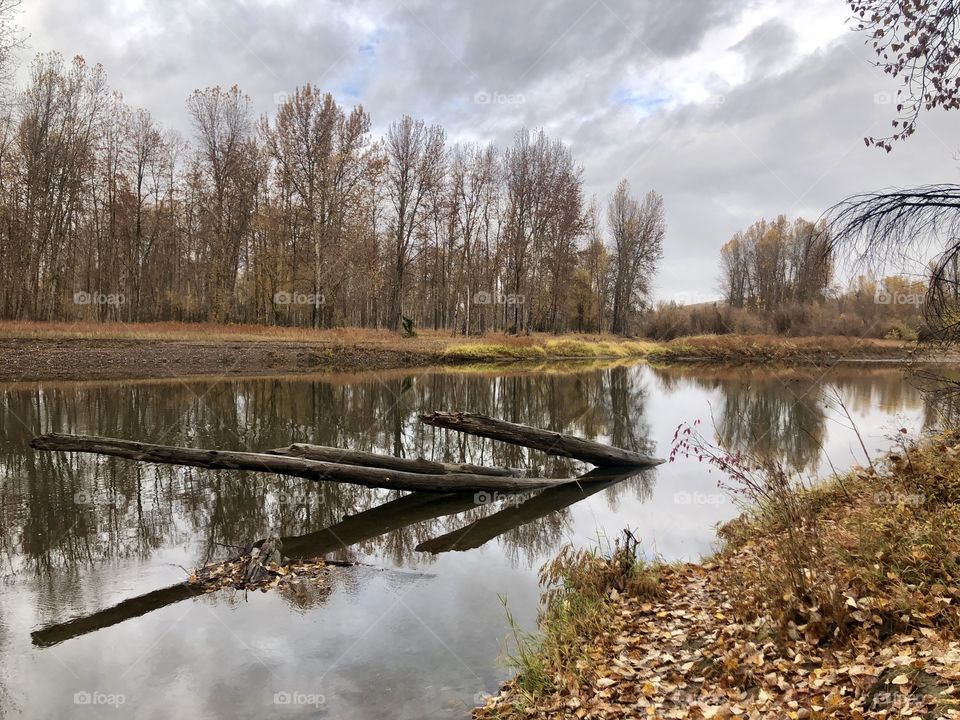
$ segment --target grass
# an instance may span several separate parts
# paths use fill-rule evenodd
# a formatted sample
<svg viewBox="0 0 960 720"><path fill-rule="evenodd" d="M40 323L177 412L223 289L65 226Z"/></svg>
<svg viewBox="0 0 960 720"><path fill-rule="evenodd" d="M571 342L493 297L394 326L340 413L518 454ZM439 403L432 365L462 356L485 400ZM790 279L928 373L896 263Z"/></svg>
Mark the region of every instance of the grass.
<svg viewBox="0 0 960 720"><path fill-rule="evenodd" d="M885 632L904 631L915 625L947 626L952 636L960 635L960 618L955 607L960 599L960 542L955 528L960 527L960 431L947 431L922 442L903 442L900 450L889 455L873 468L859 469L812 488L799 489L791 495L792 511L776 496L719 530L725 545L720 556L729 560L734 581L747 590L740 596L740 614L752 618L769 615L783 632L802 625L832 641L841 641L861 626L857 613L868 613Z"/></svg>
<svg viewBox="0 0 960 720"><path fill-rule="evenodd" d="M900 359L906 357L912 344L894 340L881 340L831 336L801 337L793 338L765 335L732 335L706 335L686 337L654 345L646 355L652 361L698 360L717 362L745 362L753 361L776 362L798 362L817 363L841 358L862 359Z"/></svg>
<svg viewBox="0 0 960 720"><path fill-rule="evenodd" d="M624 530L624 538L618 538L608 553L601 553L598 549L576 550L570 545L565 546L554 560L541 570L540 581L546 589L542 599L539 634L531 634L520 630L508 608L507 615L516 649L507 659L508 665L517 670L516 686L529 703L554 691L561 669L572 672L573 677L581 678L590 672L592 660L587 651L589 639L600 633L609 625L614 608L609 602L611 595L626 594L647 598L655 597L659 588L659 564L646 562L637 556L637 541L629 530Z"/></svg>
<svg viewBox="0 0 960 720"><path fill-rule="evenodd" d="M773 336L707 335L680 338L664 343L642 340L630 340L607 335L571 334L560 336L538 333L519 336L496 333L473 337L420 328L416 337L408 338L387 330L352 328L317 329L273 326L167 322L149 323L44 322L0 321L0 339L32 339L43 340L76 339L102 341L175 341L201 343L266 342L310 344L330 348L347 347L428 355L439 362L464 363L569 359L646 359L657 363L689 360L709 362L768 362L794 364L814 364L841 358L865 359L905 359L911 346L900 341L854 339L843 337L786 338Z"/></svg>
<svg viewBox="0 0 960 720"><path fill-rule="evenodd" d="M653 343L617 340L597 340L574 337L557 338L534 335L522 339L516 338L502 339L495 343L483 341L466 343L458 342L445 349L443 353L444 359L458 361L497 360L579 359L618 358L644 358L657 346ZM528 342L517 342L524 339Z"/></svg>

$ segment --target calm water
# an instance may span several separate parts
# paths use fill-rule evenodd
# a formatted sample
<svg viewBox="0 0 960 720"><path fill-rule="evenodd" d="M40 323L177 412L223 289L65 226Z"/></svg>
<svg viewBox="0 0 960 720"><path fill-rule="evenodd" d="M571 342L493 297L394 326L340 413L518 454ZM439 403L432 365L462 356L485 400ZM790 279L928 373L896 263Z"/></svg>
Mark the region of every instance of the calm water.
<svg viewBox="0 0 960 720"><path fill-rule="evenodd" d="M716 487L718 477L693 461L679 461L589 494L549 491L539 496L478 504L473 496L422 496L246 473L147 466L120 460L30 451L26 442L39 432L85 433L202 447L265 449L300 441L431 458L527 468L534 475L566 476L585 469L576 463L420 426L416 414L431 409L467 409L667 456L677 424L700 419L730 443L775 456L810 474L863 460L847 418L823 403L832 390L839 390L871 452L890 446L887 437L900 426L918 430L934 422L934 413L900 370L843 368L828 372L673 368L665 371L639 365L532 373L504 369L484 374L425 372L332 378L294 378L207 382L64 384L0 388L0 573L0 717L190 717L461 718L508 673L498 662L508 630L501 595L523 626L534 627L538 594L536 570L566 542L592 546L628 526L636 529L649 555L696 560L713 548L715 524L737 513ZM317 555L362 561L366 566L335 569L329 587L289 594L223 591L195 598L175 587L188 568L274 533ZM30 632L77 618L73 625L32 638Z"/></svg>

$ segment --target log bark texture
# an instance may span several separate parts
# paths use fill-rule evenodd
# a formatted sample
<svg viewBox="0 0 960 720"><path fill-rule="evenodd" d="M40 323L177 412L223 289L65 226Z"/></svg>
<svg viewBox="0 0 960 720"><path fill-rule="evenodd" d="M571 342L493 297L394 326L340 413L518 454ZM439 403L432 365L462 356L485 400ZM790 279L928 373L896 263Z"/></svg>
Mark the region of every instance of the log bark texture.
<svg viewBox="0 0 960 720"><path fill-rule="evenodd" d="M348 465L372 467L423 474L437 474L458 473L506 477L518 475L518 471L505 468L490 467L468 464L443 463L422 458L400 458L388 455L310 444L296 443L287 447L267 450L267 454L273 454Z"/></svg>
<svg viewBox="0 0 960 720"><path fill-rule="evenodd" d="M143 462L180 465L213 469L224 469L274 473L304 478L315 481L335 481L370 487L411 491L436 492L524 491L556 486L572 480L564 479L497 477L463 473L424 474L338 464L272 454L190 448L151 444L113 438L60 434L46 434L31 439L31 447L42 450L84 452L118 457Z"/></svg>
<svg viewBox="0 0 960 720"><path fill-rule="evenodd" d="M650 467L666 462L650 456L568 435L529 426L502 421L485 415L462 412L436 412L420 415L420 420L428 425L457 431L539 450L549 454L578 459L600 467Z"/></svg>

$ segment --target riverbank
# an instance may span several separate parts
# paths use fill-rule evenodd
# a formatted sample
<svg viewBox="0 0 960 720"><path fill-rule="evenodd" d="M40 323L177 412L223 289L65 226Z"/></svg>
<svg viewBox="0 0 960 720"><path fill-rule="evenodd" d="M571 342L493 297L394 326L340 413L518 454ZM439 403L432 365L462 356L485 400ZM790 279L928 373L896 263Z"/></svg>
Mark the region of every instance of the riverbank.
<svg viewBox="0 0 960 720"><path fill-rule="evenodd" d="M323 330L255 326L170 323L117 324L1 322L0 327L0 381L172 378L177 377L276 375L328 371L350 371L525 361L542 362L579 359L636 358L659 362L761 363L823 365L841 361L906 362L912 358L913 345L896 341L830 337L816 338L783 338L768 336L702 336L661 343L593 335L552 336L539 334L517 337L499 334L469 339L444 332L423 331L411 339L394 332L350 328Z"/></svg>
<svg viewBox="0 0 960 720"><path fill-rule="evenodd" d="M780 493L768 485L773 501L721 528L722 550L707 563L652 567L638 560L628 541L606 557L567 551L541 575L547 585L540 637L515 636L513 659L519 674L473 715L486 720L520 718L892 718L960 718L960 507L960 433L949 432L919 444L906 444L872 469L859 470L809 489Z"/></svg>

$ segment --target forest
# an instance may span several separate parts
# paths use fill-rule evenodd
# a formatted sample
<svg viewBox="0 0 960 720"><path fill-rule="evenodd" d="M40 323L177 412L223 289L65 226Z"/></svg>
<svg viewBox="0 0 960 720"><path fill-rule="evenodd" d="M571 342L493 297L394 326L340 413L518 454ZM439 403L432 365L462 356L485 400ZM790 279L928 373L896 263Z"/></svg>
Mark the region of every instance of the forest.
<svg viewBox="0 0 960 720"><path fill-rule="evenodd" d="M448 142L443 128L406 115L390 124L382 137L373 136L371 118L363 106L343 107L330 95L307 84L279 100L274 116L254 117L251 100L238 87L195 90L185 102L193 136L162 128L147 110L129 107L110 87L103 67L49 53L34 58L26 87L16 93L0 126L0 318L15 320L179 321L328 327L347 326L399 329L404 324L476 335L490 330L631 333L646 302L665 234L664 199L653 190L637 196L624 180L605 202L585 198L581 167L565 144L538 131L520 130L509 148Z"/></svg>

